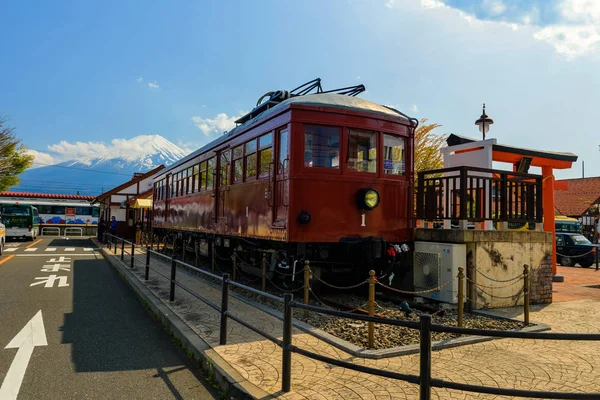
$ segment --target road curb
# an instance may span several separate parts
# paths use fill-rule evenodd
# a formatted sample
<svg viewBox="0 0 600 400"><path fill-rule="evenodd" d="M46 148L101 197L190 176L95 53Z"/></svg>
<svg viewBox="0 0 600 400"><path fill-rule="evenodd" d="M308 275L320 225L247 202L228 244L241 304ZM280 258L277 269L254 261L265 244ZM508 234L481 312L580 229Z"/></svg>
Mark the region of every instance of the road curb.
<svg viewBox="0 0 600 400"><path fill-rule="evenodd" d="M269 398L269 394L245 379L229 364L207 343L197 334L161 300L136 277L132 273L126 265L116 256L112 254L98 243L96 239L90 237L91 241L99 247L105 260L114 267L142 301L146 307L150 309L165 326L174 337L181 342L182 347L193 352L195 357L208 377L214 380L221 390L231 399L244 399Z"/></svg>

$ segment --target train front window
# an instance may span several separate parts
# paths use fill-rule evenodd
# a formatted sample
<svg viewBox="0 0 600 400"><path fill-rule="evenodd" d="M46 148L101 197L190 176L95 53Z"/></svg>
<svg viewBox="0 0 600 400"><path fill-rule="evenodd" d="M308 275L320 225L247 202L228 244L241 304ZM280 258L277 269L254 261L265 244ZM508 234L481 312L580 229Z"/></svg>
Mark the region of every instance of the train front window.
<svg viewBox="0 0 600 400"><path fill-rule="evenodd" d="M340 142L340 129L335 127L331 127L311 125L305 125L305 132L304 165L306 167L333 168L339 168Z"/></svg>
<svg viewBox="0 0 600 400"><path fill-rule="evenodd" d="M348 136L348 142L347 165L348 170L373 173L377 172L377 133L373 132L350 129Z"/></svg>
<svg viewBox="0 0 600 400"><path fill-rule="evenodd" d="M405 175L405 145L404 138L384 134L384 149L383 166L384 174L388 174L401 176Z"/></svg>

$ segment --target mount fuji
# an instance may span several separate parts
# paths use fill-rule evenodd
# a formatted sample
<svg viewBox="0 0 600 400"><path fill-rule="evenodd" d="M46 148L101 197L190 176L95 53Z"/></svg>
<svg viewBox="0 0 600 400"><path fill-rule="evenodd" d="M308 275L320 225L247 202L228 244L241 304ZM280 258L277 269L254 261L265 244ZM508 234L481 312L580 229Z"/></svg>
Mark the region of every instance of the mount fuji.
<svg viewBox="0 0 600 400"><path fill-rule="evenodd" d="M128 140L114 139L110 145L96 144L85 149L76 147L88 146L80 142L74 146L74 153L95 154L99 156L85 156L56 164L27 170L20 176L21 182L8 190L11 191L68 194L92 195L96 196L132 179L134 173L143 173L151 170L163 164L167 167L187 155L186 151L159 135L141 135Z"/></svg>

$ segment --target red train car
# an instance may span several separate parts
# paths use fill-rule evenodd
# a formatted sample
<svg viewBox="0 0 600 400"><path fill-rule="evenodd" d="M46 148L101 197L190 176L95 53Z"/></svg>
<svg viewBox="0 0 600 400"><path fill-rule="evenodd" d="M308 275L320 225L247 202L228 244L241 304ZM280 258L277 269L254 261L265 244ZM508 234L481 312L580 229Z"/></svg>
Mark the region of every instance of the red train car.
<svg viewBox="0 0 600 400"><path fill-rule="evenodd" d="M395 110L353 96L365 89L361 86L323 93L318 79L289 92L280 91L267 94L268 100L240 119L236 128L161 172L154 180L153 230L162 238L180 238L174 242L193 247L206 257L214 250L221 257L229 256L234 249L245 262L247 270L267 253L270 268L287 268L304 259L310 259L315 273L359 271L389 264L390 246L413 241L413 155L415 120ZM316 87L317 93L307 94Z"/></svg>

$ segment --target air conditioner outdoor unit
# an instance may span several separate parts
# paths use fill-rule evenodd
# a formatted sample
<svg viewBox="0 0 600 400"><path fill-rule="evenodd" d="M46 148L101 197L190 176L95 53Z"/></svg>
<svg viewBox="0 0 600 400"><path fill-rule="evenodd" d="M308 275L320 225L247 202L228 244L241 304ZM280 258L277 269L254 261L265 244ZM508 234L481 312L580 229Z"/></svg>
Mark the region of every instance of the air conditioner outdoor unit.
<svg viewBox="0 0 600 400"><path fill-rule="evenodd" d="M419 296L443 302L457 304L458 286L458 282L456 278L458 274L458 267L464 267L466 272L466 244L422 242L415 242L414 261L414 280L415 292L434 289L441 286L450 281L452 282L438 290L419 294Z"/></svg>

